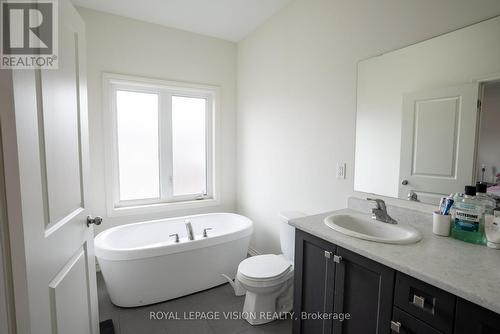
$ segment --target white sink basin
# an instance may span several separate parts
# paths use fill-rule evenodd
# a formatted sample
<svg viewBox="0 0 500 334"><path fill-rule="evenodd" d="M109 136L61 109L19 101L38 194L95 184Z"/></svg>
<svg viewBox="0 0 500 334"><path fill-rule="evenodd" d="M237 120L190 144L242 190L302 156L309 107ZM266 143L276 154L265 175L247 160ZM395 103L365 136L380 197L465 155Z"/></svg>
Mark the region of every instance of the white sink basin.
<svg viewBox="0 0 500 334"><path fill-rule="evenodd" d="M336 231L356 238L382 243L399 244L408 244L415 243L421 240L422 237L419 231L410 226L404 225L383 223L370 218L367 216L360 214L340 214L328 216L324 220L326 225Z"/></svg>

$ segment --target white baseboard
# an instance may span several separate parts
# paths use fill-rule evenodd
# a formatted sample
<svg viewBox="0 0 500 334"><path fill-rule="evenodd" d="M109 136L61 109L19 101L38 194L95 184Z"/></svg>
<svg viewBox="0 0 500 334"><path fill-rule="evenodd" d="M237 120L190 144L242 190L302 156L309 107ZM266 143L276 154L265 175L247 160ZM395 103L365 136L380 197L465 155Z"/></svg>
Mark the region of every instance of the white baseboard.
<svg viewBox="0 0 500 334"><path fill-rule="evenodd" d="M249 255L251 256L255 256L260 255L260 252L253 248L249 247L248 252Z"/></svg>

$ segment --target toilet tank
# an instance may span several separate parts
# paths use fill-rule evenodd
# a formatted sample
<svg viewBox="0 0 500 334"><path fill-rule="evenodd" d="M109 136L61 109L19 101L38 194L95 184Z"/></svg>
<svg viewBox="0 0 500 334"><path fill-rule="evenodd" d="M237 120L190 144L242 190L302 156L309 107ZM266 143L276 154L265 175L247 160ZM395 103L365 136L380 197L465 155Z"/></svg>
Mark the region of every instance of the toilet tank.
<svg viewBox="0 0 500 334"><path fill-rule="evenodd" d="M294 261L295 227L288 225L288 222L293 219L299 218L305 216L305 214L300 212L292 211L280 212L281 223L280 230L280 243L282 252L285 257L292 262Z"/></svg>

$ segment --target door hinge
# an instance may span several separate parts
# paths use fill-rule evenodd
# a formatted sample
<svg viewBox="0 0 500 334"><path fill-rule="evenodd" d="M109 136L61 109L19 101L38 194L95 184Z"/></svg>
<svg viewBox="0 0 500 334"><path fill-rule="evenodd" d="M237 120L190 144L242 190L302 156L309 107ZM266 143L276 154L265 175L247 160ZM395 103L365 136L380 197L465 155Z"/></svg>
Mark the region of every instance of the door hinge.
<svg viewBox="0 0 500 334"><path fill-rule="evenodd" d="M477 104L478 111L481 111L482 103L482 102L483 101L479 100L478 99Z"/></svg>

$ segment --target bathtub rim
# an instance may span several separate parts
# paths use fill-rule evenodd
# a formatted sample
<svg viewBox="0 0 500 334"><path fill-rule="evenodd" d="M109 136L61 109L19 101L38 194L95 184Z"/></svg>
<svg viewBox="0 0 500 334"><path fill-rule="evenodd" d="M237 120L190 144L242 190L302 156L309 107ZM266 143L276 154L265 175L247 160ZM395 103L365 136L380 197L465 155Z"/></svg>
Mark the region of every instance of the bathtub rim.
<svg viewBox="0 0 500 334"><path fill-rule="evenodd" d="M209 213L166 218L162 219L150 220L116 226L103 231L94 237L94 253L97 259L109 261L120 261L137 260L191 251L233 241L247 238L251 236L253 232L253 222L248 217L235 213L217 212L215 213ZM220 215L235 216L243 220L243 226L239 229L230 233L215 236L202 239L188 240L183 240L179 243L174 243L173 240L169 240L157 246L151 247L120 248L120 249L110 247L104 244L103 238L119 230L132 226L171 220L179 220L213 215Z"/></svg>

